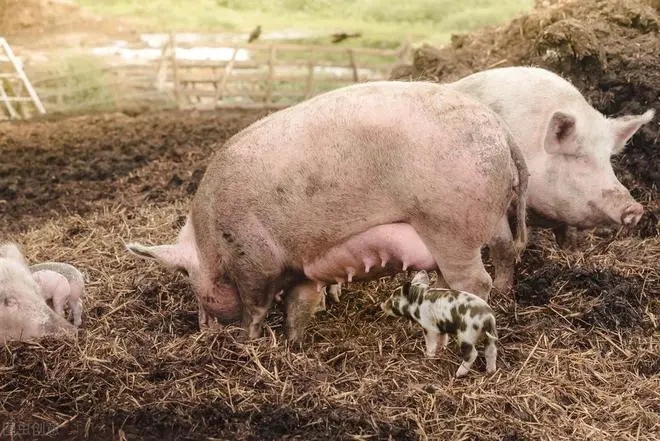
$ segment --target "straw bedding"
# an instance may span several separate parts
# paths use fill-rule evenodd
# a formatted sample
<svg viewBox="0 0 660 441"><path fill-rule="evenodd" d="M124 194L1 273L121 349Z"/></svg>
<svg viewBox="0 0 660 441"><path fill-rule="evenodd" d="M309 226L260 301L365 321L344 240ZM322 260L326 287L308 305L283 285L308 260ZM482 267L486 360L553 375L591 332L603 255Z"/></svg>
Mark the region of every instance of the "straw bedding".
<svg viewBox="0 0 660 441"><path fill-rule="evenodd" d="M339 304L328 303L329 310L318 313L302 351L287 347L282 330L282 311L272 311L263 339L245 344L236 341L236 329L198 331L196 303L186 279L125 253L123 243L134 239L153 244L173 240L214 147L265 113L255 112L180 113L153 112L136 115L115 114L0 125L0 191L1 239L20 242L30 262L61 260L77 265L90 278L80 337L75 341L47 339L33 343L10 342L0 350L0 439L7 439L12 426L18 439L37 439L46 432L55 439L140 440L198 439L285 440L348 439L565 440L584 439L653 440L660 434L660 244L657 189L648 179L631 179L647 211L643 225L631 232L596 230L582 236L579 250L559 250L548 231L535 231L516 273L515 292L491 297L498 322L498 372L486 377L483 357L478 357L473 373L460 381L452 377L461 358L454 342L434 359L424 358L422 328L384 316L377 306L404 277L348 285ZM35 424L40 433L18 436L27 424Z"/></svg>

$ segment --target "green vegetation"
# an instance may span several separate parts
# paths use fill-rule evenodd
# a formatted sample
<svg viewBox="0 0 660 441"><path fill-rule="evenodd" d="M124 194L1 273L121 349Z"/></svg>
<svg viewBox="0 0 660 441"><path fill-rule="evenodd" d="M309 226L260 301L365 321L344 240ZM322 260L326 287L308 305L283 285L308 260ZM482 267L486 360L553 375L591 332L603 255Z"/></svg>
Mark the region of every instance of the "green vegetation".
<svg viewBox="0 0 660 441"><path fill-rule="evenodd" d="M110 107L114 105L114 97L111 90L107 85L103 73L102 66L96 57L72 51L71 53L64 52L53 58L49 62L28 66L26 70L39 94L49 109L68 109L84 103L93 107L97 104Z"/></svg>
<svg viewBox="0 0 660 441"><path fill-rule="evenodd" d="M363 39L349 40L342 43L374 46L391 46L410 36L416 42L427 41L433 44L445 43L452 33L470 31L487 25L504 23L517 13L531 8L533 0L465 0L458 2L454 0L405 0L398 2L382 0L130 0L77 0L80 4L98 15L116 17L133 20L147 29L161 31L166 30L207 32L211 31L248 32L260 23L265 32L289 29L306 30L315 32L362 31Z"/></svg>

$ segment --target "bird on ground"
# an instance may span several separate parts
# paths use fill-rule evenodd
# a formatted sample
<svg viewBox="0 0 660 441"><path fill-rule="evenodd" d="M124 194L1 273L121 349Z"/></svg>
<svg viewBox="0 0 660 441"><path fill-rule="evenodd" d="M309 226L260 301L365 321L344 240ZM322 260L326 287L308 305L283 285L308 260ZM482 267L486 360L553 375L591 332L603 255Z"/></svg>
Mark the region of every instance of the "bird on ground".
<svg viewBox="0 0 660 441"><path fill-rule="evenodd" d="M362 36L361 32L350 33L342 32L338 32L340 33L336 33L332 34L332 43L335 44L340 42L348 38L358 38Z"/></svg>

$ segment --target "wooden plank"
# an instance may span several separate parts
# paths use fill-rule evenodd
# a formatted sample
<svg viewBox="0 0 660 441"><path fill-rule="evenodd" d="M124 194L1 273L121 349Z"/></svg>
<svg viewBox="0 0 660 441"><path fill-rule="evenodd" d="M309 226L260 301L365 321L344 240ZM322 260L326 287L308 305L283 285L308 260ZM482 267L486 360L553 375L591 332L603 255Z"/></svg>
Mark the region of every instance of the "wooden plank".
<svg viewBox="0 0 660 441"><path fill-rule="evenodd" d="M308 99L311 95L313 89L315 64L313 59L310 58L308 61L308 71L305 83L304 95L304 99Z"/></svg>
<svg viewBox="0 0 660 441"><path fill-rule="evenodd" d="M251 60L235 60L235 56L233 56L234 61L232 64L231 59L226 61L224 60L179 60L179 69L190 69L199 68L201 69L215 67L226 67L231 63L234 69L255 69L260 67L262 64Z"/></svg>
<svg viewBox="0 0 660 441"><path fill-rule="evenodd" d="M176 47L177 49L176 41L176 37L174 33L170 31L169 35L170 39L170 45L171 55L170 59L172 64L173 77L174 91L175 102L180 103L180 91L179 74L176 53Z"/></svg>
<svg viewBox="0 0 660 441"><path fill-rule="evenodd" d="M295 97L296 98L305 98L304 90L284 91L273 91L269 92L256 90L252 91L248 90L239 90L233 89L231 90L226 90L223 94L223 99L230 97L247 97L256 99L258 98L265 99L269 97L272 99L279 98ZM216 98L215 90L211 89L183 89L181 92L184 96L200 98Z"/></svg>
<svg viewBox="0 0 660 441"><path fill-rule="evenodd" d="M233 62L235 59L239 49L234 49L230 62L225 69L220 83L215 89L215 94L214 96L215 100L222 99L225 86L230 75L233 67Z"/></svg>
<svg viewBox="0 0 660 441"><path fill-rule="evenodd" d="M218 102L215 106L215 108L224 109L256 109L275 110L284 108L289 107L296 104L296 102L269 103L260 102L256 103L240 103L222 102Z"/></svg>
<svg viewBox="0 0 660 441"><path fill-rule="evenodd" d="M311 51L318 53L322 52L335 53L342 53L346 51L346 48L340 46L328 45L277 43L277 51L305 52L307 53ZM250 51L261 51L266 52L270 51L270 46L274 43L262 43L254 42L250 43L236 42L211 42L203 45L209 47L230 47L238 49L246 49ZM400 47L396 49L359 48L355 48L356 54L369 55L377 55L397 57L401 51ZM199 45L199 43L191 44L181 42L178 47L194 47Z"/></svg>
<svg viewBox="0 0 660 441"><path fill-rule="evenodd" d="M267 103L271 103L271 97L273 90L273 82L275 71L275 64L274 66L275 59L276 49L274 44L271 44L269 53L268 62L268 73L266 85L266 94L263 100Z"/></svg>
<svg viewBox="0 0 660 441"><path fill-rule="evenodd" d="M350 66L352 69L353 77L353 81L357 83L359 80L357 64L355 58L354 50L351 48L349 48L348 51Z"/></svg>

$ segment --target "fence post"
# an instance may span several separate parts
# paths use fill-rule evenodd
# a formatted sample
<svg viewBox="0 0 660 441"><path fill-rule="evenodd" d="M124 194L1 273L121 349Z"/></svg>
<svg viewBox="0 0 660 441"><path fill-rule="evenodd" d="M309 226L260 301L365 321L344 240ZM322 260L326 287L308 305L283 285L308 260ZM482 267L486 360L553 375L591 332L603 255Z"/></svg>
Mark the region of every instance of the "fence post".
<svg viewBox="0 0 660 441"><path fill-rule="evenodd" d="M215 98L214 107L216 107L218 103L218 100L224 99L224 90L229 76L233 68L234 63L239 49L240 48L236 47L233 52L232 57L225 67L223 75L221 79L220 84L216 89L215 94Z"/></svg>
<svg viewBox="0 0 660 441"><path fill-rule="evenodd" d="M350 65L352 69L354 82L357 83L359 80L358 70L354 52L352 48L349 48L348 51L350 61Z"/></svg>
<svg viewBox="0 0 660 441"><path fill-rule="evenodd" d="M170 54L170 58L172 66L173 78L174 93L175 99L177 103L177 107L181 108L180 89L180 84L178 68L176 53L176 34L170 30L169 34Z"/></svg>
<svg viewBox="0 0 660 441"><path fill-rule="evenodd" d="M274 44L270 44L270 48L268 62L268 70L269 68L266 87L266 92L264 100L265 104L270 104L273 90L274 72L275 68L274 64L275 60L276 49Z"/></svg>
<svg viewBox="0 0 660 441"><path fill-rule="evenodd" d="M311 95L313 86L314 74L314 69L315 65L314 61L310 58L308 61L308 75L307 75L305 87L304 92L304 100L308 99Z"/></svg>

